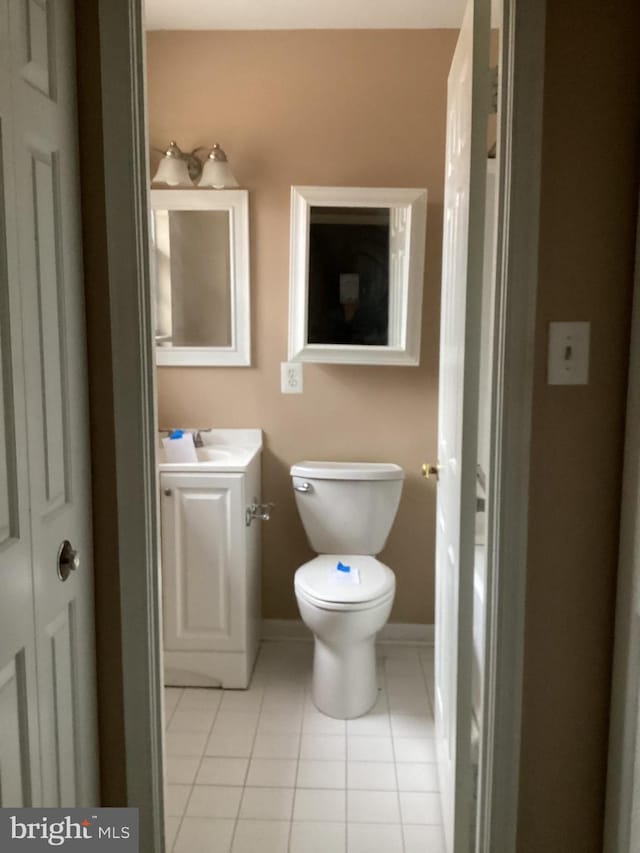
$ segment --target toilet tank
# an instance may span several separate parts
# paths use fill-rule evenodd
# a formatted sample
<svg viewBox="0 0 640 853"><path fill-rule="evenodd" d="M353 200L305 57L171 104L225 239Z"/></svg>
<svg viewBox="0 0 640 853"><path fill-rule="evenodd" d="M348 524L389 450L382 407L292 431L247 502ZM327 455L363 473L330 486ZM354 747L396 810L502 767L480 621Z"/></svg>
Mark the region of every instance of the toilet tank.
<svg viewBox="0 0 640 853"><path fill-rule="evenodd" d="M404 471L400 466L389 463L363 463L303 461L292 466L291 472L297 507L311 547L318 553L376 555L383 549L397 512L403 485Z"/></svg>

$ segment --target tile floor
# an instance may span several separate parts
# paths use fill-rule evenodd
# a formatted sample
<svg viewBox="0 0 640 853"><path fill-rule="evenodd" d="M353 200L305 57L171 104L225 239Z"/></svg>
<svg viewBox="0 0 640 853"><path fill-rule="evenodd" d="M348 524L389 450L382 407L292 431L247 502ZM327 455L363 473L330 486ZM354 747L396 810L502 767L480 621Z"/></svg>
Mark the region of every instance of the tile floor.
<svg viewBox="0 0 640 853"><path fill-rule="evenodd" d="M266 642L262 645L251 686L247 691L165 688L167 849L176 853L444 853L434 742L431 690L433 678L432 648L382 644L378 650L379 698L373 710L361 719L338 721L319 713L310 700L311 642Z"/></svg>

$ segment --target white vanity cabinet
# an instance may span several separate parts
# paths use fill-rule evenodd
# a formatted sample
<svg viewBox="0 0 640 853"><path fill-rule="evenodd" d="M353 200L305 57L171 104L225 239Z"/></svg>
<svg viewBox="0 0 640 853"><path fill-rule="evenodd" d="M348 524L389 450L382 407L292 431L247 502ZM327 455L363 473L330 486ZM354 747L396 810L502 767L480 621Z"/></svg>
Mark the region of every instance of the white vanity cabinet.
<svg viewBox="0 0 640 853"><path fill-rule="evenodd" d="M258 450L241 470L224 470L234 466L227 458L225 465L160 465L164 658L165 685L196 686L222 686L226 688L244 688L248 686L258 648L260 623L260 521L253 519L248 525L247 510L260 495L260 455Z"/></svg>

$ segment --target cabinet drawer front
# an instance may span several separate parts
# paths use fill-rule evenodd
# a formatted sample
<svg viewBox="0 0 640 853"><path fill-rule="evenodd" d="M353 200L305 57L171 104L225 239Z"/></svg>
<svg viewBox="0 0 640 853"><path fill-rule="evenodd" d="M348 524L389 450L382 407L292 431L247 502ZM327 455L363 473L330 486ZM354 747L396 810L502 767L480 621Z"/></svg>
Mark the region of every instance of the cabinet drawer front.
<svg viewBox="0 0 640 853"><path fill-rule="evenodd" d="M194 650L242 650L245 630L245 537L242 474L192 475L165 474L161 478L164 637L165 651Z"/></svg>

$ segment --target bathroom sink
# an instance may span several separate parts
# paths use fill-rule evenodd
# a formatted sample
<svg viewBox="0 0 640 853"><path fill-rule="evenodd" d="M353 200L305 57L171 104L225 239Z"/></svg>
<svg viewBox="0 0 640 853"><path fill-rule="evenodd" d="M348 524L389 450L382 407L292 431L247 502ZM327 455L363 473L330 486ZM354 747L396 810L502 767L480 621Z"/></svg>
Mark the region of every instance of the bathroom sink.
<svg viewBox="0 0 640 853"><path fill-rule="evenodd" d="M197 461L189 462L168 462L161 442L157 451L157 460L160 471L211 472L218 471L223 472L244 471L256 455L262 449L262 430L246 429L198 430L204 445L196 448Z"/></svg>
<svg viewBox="0 0 640 853"><path fill-rule="evenodd" d="M196 453L198 460L204 462L227 461L233 457L234 453L233 450L209 446L203 446L205 447L196 448Z"/></svg>

